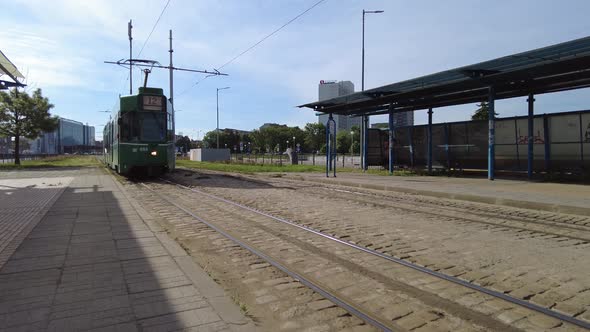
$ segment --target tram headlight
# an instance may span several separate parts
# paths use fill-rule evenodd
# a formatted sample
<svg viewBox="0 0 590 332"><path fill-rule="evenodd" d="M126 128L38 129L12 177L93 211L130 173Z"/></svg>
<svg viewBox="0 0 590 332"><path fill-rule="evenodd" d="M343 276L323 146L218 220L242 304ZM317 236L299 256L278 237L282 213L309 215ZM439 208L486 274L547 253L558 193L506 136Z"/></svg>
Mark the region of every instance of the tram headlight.
<svg viewBox="0 0 590 332"><path fill-rule="evenodd" d="M157 151L151 151L150 155L151 154L153 156L157 156Z"/></svg>

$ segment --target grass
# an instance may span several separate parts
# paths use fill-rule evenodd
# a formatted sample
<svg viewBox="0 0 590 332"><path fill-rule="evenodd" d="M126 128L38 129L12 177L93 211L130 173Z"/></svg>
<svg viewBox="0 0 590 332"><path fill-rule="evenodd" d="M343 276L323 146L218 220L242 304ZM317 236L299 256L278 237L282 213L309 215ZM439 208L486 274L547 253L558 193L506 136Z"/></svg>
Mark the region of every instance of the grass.
<svg viewBox="0 0 590 332"><path fill-rule="evenodd" d="M51 157L35 160L21 160L21 165L16 165L13 163L4 163L0 164L0 170L17 169L40 168L67 167L96 167L102 165L95 156L80 156L75 155L71 156L63 156Z"/></svg>
<svg viewBox="0 0 590 332"><path fill-rule="evenodd" d="M287 165L249 164L218 162L200 162L185 160L176 160L177 165L188 168L238 173L244 173L248 174L270 172L282 173L299 172L312 172L321 173L325 172L325 165ZM354 168L337 168L337 172L362 173L362 170ZM394 175L402 176L415 175L413 171L398 170L394 171ZM389 175L388 171L384 170L371 170L366 171L370 174L381 175Z"/></svg>

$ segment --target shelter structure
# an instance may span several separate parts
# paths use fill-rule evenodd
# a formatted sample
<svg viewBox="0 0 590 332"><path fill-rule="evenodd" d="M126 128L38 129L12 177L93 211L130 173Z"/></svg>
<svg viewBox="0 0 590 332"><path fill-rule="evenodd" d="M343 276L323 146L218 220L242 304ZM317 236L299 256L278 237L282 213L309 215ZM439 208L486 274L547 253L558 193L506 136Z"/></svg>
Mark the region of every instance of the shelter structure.
<svg viewBox="0 0 590 332"><path fill-rule="evenodd" d="M533 169L533 137L534 95L590 87L590 36L570 41L503 57L379 87L327 100L299 105L323 113L356 116L365 116L383 114L389 114L389 172L393 172L394 159L393 140L395 133L393 113L428 109L428 153L427 160L429 172L432 168L432 113L434 108L489 101L488 148L488 179L494 180L495 144L495 124L494 101L501 99L528 96L528 161L527 170L530 179ZM367 154L367 136L361 149L366 161Z"/></svg>
<svg viewBox="0 0 590 332"><path fill-rule="evenodd" d="M24 77L12 62L0 51L0 90L4 90L13 87L23 87L27 85L21 83L19 79L24 79ZM8 81L3 79L3 76L7 76L12 80Z"/></svg>

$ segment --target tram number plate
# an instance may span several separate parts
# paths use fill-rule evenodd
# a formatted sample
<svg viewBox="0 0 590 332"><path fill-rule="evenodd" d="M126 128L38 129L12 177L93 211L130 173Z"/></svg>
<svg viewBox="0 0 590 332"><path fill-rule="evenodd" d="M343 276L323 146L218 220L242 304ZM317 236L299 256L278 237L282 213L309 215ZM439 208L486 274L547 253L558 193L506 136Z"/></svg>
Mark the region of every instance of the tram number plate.
<svg viewBox="0 0 590 332"><path fill-rule="evenodd" d="M144 109L149 110L162 110L163 102L163 98L159 96L143 96L143 103Z"/></svg>

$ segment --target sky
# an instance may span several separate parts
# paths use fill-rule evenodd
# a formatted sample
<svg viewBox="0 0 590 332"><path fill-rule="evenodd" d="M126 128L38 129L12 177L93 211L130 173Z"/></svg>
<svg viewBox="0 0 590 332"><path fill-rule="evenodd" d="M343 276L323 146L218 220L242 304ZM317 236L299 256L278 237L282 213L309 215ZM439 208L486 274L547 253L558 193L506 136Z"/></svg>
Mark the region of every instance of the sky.
<svg viewBox="0 0 590 332"><path fill-rule="evenodd" d="M177 132L198 139L216 127L216 88L231 87L219 92L220 128L255 129L268 122L304 127L305 123L318 121L313 111L295 106L318 100L319 80L351 80L360 91L361 70L362 10L385 10L382 14L367 14L365 29L365 88L372 88L416 77L587 36L590 31L590 0L555 1L549 0L451 0L447 1L355 0L326 0L221 70L229 75L202 79L205 75L178 71L174 73L174 99L177 112ZM204 70L218 68L314 4L319 0L171 0L157 25L155 24L168 0L117 1L105 0L0 0L0 49L25 74L28 91L39 87L55 106L51 113L95 126L97 139L101 141L103 126L119 96L129 93L128 69L103 62L129 58L127 22L133 20L133 57L156 60L168 66L169 30L173 30L174 66ZM590 106L590 89L536 96L535 112L539 114L586 109ZM468 120L477 106L469 105L435 109L433 118L435 123ZM500 117L526 115L526 97L497 101L496 108ZM168 70L154 69L147 86L160 87L169 95ZM144 77L137 68L132 75L135 92ZM426 111L416 111L415 124L427 122ZM386 121L382 117L371 117L371 122Z"/></svg>

